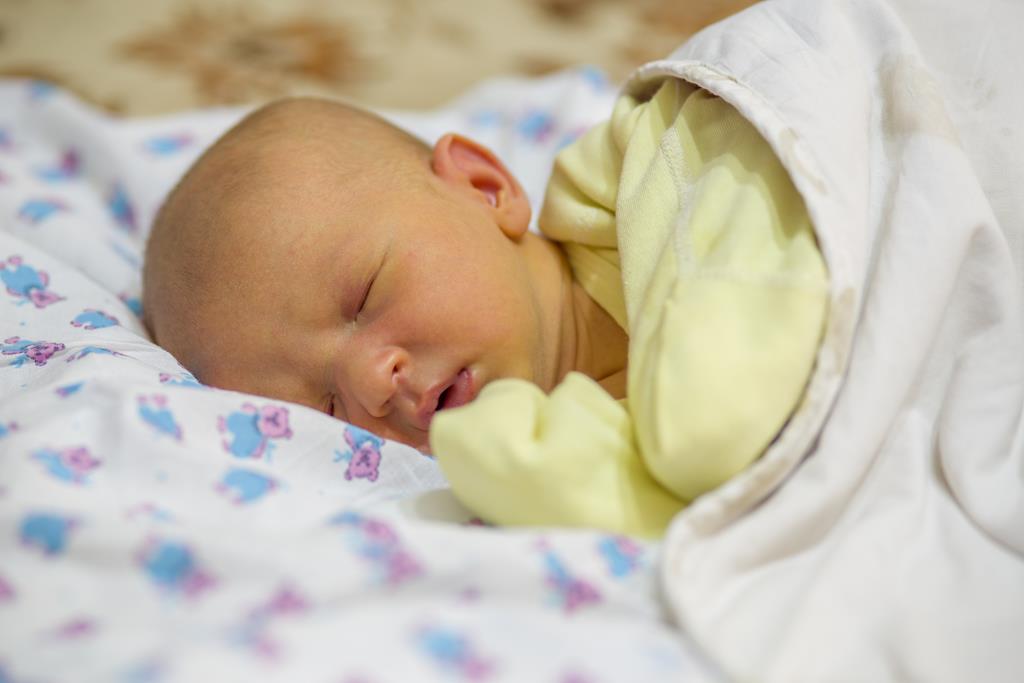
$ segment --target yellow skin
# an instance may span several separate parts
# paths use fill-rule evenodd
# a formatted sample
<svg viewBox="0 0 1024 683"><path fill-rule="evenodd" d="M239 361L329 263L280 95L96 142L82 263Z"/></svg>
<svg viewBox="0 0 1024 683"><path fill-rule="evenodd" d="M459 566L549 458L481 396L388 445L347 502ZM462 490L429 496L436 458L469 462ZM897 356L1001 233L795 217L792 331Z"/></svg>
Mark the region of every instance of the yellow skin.
<svg viewBox="0 0 1024 683"><path fill-rule="evenodd" d="M624 396L627 335L577 284L558 245L529 231L530 205L519 183L488 149L464 137L448 133L430 148L371 114L336 102L303 98L278 101L249 115L202 156L170 195L156 219L146 253L143 294L147 325L154 339L206 384L311 406L380 435L427 451L429 424L441 394L465 369L472 378L469 400L487 383L498 378L523 377L549 392L572 369L596 379L615 397Z"/></svg>

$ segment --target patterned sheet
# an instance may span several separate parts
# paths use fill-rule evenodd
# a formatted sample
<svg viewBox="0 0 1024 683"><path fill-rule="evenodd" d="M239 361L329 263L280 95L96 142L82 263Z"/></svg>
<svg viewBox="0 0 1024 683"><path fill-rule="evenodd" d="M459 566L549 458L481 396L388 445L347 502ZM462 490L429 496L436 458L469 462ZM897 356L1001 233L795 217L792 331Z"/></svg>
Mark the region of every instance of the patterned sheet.
<svg viewBox="0 0 1024 683"><path fill-rule="evenodd" d="M325 681L637 681L713 679L714 671L664 616L657 586L657 545L591 532L499 530L472 520L450 495L434 460L301 406L201 386L175 360L148 340L139 318L141 258L146 230L163 195L203 147L245 112L241 109L206 110L147 120L113 120L43 82L0 83L0 452L0 682ZM583 68L538 81L492 81L438 112L387 114L429 140L451 128L476 137L495 149L521 178L535 205L540 199L553 153L608 110L614 92L594 71Z"/></svg>

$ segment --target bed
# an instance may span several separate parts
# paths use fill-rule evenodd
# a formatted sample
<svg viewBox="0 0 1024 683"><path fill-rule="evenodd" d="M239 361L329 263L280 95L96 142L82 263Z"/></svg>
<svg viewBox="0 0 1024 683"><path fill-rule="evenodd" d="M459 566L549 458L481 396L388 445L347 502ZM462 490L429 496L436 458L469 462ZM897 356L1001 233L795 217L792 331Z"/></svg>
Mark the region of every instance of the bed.
<svg viewBox="0 0 1024 683"><path fill-rule="evenodd" d="M204 387L148 338L139 318L140 268L146 230L164 194L201 150L247 111L243 108L207 110L149 119L113 118L40 81L9 81L0 85L0 252L3 286L0 424L0 680L27 681L300 680L347 681L476 680L655 680L687 669L709 678L715 670L673 632L656 594L657 545L595 532L496 530L473 518L452 498L434 460L400 443L383 442L310 409ZM551 157L609 107L614 89L593 69L575 69L544 79L491 81L436 112L385 113L428 140L454 129L476 137L498 150L525 181L532 201L539 201Z"/></svg>

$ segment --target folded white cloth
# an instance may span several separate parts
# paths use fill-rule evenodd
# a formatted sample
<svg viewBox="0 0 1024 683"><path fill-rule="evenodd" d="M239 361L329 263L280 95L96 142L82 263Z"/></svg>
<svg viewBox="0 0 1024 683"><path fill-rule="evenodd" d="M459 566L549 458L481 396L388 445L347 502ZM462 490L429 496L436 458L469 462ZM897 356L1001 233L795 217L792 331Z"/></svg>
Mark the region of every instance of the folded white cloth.
<svg viewBox="0 0 1024 683"><path fill-rule="evenodd" d="M1024 675L1024 452L1024 136L1024 89L1020 88L1024 4L994 0L974 3L866 0L826 2L785 0L760 4L695 36L667 60L644 66L627 87L637 89L667 73L685 78L725 98L756 125L781 158L806 202L833 280L830 320L805 401L771 449L753 467L680 514L666 539L663 577L677 620L739 681L1021 681Z"/></svg>

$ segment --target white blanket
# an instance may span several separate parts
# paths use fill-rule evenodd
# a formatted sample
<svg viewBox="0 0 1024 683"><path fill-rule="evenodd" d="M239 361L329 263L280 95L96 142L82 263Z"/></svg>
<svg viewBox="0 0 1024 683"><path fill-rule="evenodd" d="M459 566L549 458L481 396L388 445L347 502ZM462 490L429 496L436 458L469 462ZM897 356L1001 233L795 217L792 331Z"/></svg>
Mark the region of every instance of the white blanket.
<svg viewBox="0 0 1024 683"><path fill-rule="evenodd" d="M243 113L240 109L195 112L152 119L121 120L103 115L44 83L8 82L0 86L0 681L151 682L557 681L703 679L714 672L670 624L656 587L658 546L594 532L506 531L478 526L455 504L434 461L401 444L384 442L302 406L200 387L172 358L148 340L137 317L140 262L146 231L162 196L200 151ZM492 81L440 111L391 115L428 140L454 129L491 144L521 178L536 206L556 150L608 112L614 92L593 70L583 69L536 81Z"/></svg>
<svg viewBox="0 0 1024 683"><path fill-rule="evenodd" d="M805 401L768 453L751 469L677 517L666 541L663 579L678 621L736 679L766 681L1024 681L1024 324L1024 171L1023 4L1018 2L807 1L765 2L696 36L667 60L643 67L628 87L639 89L667 73L694 82L731 102L758 127L790 171L816 226L832 277L831 317Z"/></svg>

